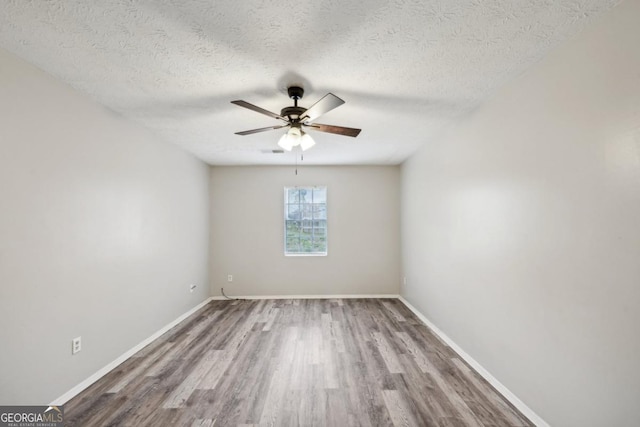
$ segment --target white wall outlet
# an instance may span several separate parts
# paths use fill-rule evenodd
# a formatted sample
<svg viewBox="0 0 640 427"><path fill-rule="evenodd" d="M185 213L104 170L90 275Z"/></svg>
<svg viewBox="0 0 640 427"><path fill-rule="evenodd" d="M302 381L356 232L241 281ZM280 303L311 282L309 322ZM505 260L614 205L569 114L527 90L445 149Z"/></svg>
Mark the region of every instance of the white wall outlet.
<svg viewBox="0 0 640 427"><path fill-rule="evenodd" d="M81 337L77 337L72 340L72 354L75 354L81 351Z"/></svg>
<svg viewBox="0 0 640 427"><path fill-rule="evenodd" d="M403 285L407 286L406 285L407 283L407 279L405 275L403 278Z"/></svg>
<svg viewBox="0 0 640 427"><path fill-rule="evenodd" d="M189 289L191 293L193 293L197 286L196 284L191 284Z"/></svg>
<svg viewBox="0 0 640 427"><path fill-rule="evenodd" d="M231 274L230 273L227 277L228 282L232 282L233 280L233 275Z"/></svg>

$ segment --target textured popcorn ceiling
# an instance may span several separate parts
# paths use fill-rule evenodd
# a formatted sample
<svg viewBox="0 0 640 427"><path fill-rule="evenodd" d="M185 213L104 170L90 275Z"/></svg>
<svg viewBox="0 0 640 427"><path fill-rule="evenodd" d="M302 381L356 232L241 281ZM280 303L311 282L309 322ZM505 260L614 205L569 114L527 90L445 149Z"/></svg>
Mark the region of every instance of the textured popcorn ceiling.
<svg viewBox="0 0 640 427"><path fill-rule="evenodd" d="M211 164L292 164L292 154L271 154L283 130L238 137L234 132L279 124L279 121L230 104L230 100L241 99L275 112L290 104L285 87L299 83L307 90L300 105L308 107L329 91L344 99L347 103L322 117L318 122L364 129L357 139L313 131L317 145L304 154L306 164L399 164L441 129L478 105L497 88L535 63L553 48L582 29L593 17L615 5L619 0L495 0L373 0L367 1L343 0L315 1L217 0L3 0L0 9L0 45L90 96L105 106L149 128L160 137L184 148Z"/></svg>

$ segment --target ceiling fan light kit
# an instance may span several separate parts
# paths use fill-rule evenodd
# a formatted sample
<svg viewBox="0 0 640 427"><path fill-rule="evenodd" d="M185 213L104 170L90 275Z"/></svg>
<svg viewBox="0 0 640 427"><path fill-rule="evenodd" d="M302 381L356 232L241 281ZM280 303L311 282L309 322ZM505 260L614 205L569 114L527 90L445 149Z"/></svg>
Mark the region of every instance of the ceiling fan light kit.
<svg viewBox="0 0 640 427"><path fill-rule="evenodd" d="M278 145L287 151L291 151L295 147L299 145L303 152L315 145L315 141L308 134L303 131L297 126L293 126L279 139Z"/></svg>
<svg viewBox="0 0 640 427"><path fill-rule="evenodd" d="M288 151L298 146L304 151L314 146L315 142L303 129L303 127L323 132L355 137L360 133L360 129L314 123L313 120L343 104L343 100L331 93L327 94L308 109L298 106L298 100L302 98L304 91L301 87L292 86L288 88L288 95L294 101L294 105L282 109L280 115L241 100L230 101L234 104L282 121L286 124L250 130L235 133L243 136L266 131L285 128L290 128L278 141L278 145Z"/></svg>

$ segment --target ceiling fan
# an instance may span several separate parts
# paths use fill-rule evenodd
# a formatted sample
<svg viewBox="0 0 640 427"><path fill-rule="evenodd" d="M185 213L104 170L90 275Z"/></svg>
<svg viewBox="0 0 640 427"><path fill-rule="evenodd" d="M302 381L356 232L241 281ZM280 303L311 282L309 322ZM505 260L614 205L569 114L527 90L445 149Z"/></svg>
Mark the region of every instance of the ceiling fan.
<svg viewBox="0 0 640 427"><path fill-rule="evenodd" d="M279 115L244 101L240 100L230 101L234 104L257 112L282 121L284 124L234 133L241 136L288 127L289 129L279 140L278 145L289 152L297 145L304 151L316 144L302 128L308 128L314 130L346 136L355 137L360 133L361 129L315 123L313 121L322 115L345 103L342 99L332 94L328 93L308 109L298 106L298 101L303 97L304 89L295 85L287 88L288 96L294 101L294 105L283 108Z"/></svg>

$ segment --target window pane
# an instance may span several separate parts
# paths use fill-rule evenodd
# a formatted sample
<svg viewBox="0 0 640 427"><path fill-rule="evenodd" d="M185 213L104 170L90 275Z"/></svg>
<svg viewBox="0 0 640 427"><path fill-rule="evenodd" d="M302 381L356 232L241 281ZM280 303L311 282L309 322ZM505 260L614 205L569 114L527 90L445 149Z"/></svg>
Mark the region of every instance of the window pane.
<svg viewBox="0 0 640 427"><path fill-rule="evenodd" d="M302 233L300 237L300 250L303 252L308 253L313 251L313 247L311 235L306 233Z"/></svg>
<svg viewBox="0 0 640 427"><path fill-rule="evenodd" d="M287 219L292 220L297 220L301 219L301 216L300 205L288 205L287 208L288 212L287 217Z"/></svg>
<svg viewBox="0 0 640 427"><path fill-rule="evenodd" d="M299 247L299 235L300 225L299 221L286 221L286 252L297 252Z"/></svg>
<svg viewBox="0 0 640 427"><path fill-rule="evenodd" d="M321 241L315 241L313 245L313 252L323 252L326 250L326 246L325 242Z"/></svg>
<svg viewBox="0 0 640 427"><path fill-rule="evenodd" d="M300 188L299 190L298 188L299 194L299 202L302 203L312 203L312 192L310 189Z"/></svg>
<svg viewBox="0 0 640 427"><path fill-rule="evenodd" d="M316 188L314 189L313 190L313 203L326 203L326 188Z"/></svg>
<svg viewBox="0 0 640 427"><path fill-rule="evenodd" d="M302 205L302 219L306 219L310 220L313 219L313 205L311 204L306 204Z"/></svg>
<svg viewBox="0 0 640 427"><path fill-rule="evenodd" d="M322 203L324 204L315 204L313 205L314 215L314 219L326 219L326 204Z"/></svg>
<svg viewBox="0 0 640 427"><path fill-rule="evenodd" d="M327 221L326 188L322 187L310 188L294 187L296 188L285 188L285 254L326 254L327 246Z"/></svg>
<svg viewBox="0 0 640 427"><path fill-rule="evenodd" d="M287 191L287 198L286 203L297 203L299 200L298 193L298 189L294 188L289 188Z"/></svg>

